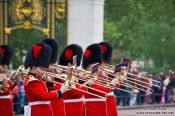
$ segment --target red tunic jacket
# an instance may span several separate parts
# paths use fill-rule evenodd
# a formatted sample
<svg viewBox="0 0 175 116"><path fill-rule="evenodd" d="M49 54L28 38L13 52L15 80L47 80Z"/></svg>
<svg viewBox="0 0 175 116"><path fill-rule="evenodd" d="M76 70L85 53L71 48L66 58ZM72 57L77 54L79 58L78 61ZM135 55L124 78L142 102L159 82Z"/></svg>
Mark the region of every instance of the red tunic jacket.
<svg viewBox="0 0 175 116"><path fill-rule="evenodd" d="M86 102L86 106L85 104L86 108L85 110L86 116L107 116L107 104L105 99L95 97L95 96L89 94L85 94ZM99 85L93 84L92 83L91 87L99 90L104 90L104 87ZM94 90L89 90L89 92L105 97L106 96L102 93L98 92ZM92 100L94 101L91 101Z"/></svg>
<svg viewBox="0 0 175 116"><path fill-rule="evenodd" d="M108 93L107 100L107 110L108 116L118 116L117 107L115 98L112 91Z"/></svg>
<svg viewBox="0 0 175 116"><path fill-rule="evenodd" d="M118 116L117 109L116 101L114 95L113 91L108 87L101 87L99 88L100 87L96 85L92 85L95 86L97 88L101 89L99 90L106 92L107 94L106 99L107 97L106 102L107 108L107 112L108 116ZM120 86L118 84L117 83L115 86L116 88Z"/></svg>
<svg viewBox="0 0 175 116"><path fill-rule="evenodd" d="M8 86L9 86L7 90L2 89L3 92L4 90L4 93L0 93L0 97L7 96L9 96L9 98L0 98L0 116L13 116L13 110L12 101L10 97L10 91L12 90L12 86L13 86L11 82L12 81L7 81Z"/></svg>
<svg viewBox="0 0 175 116"><path fill-rule="evenodd" d="M65 109L64 106L65 108L62 97L61 99L56 99L58 100L51 101L51 107L53 112L53 116L66 116L65 111ZM57 90L61 88L61 84L55 84L55 86L51 88L49 88L49 91L52 91Z"/></svg>
<svg viewBox="0 0 175 116"><path fill-rule="evenodd" d="M83 96L83 92L77 90L73 88L69 89L71 90L66 91L63 95L64 102L65 104L65 108L66 116L84 116L84 108L85 110L84 106L85 108L84 102L82 98ZM82 87L78 85L76 85L76 88L83 90L87 90L86 89L85 87Z"/></svg>
<svg viewBox="0 0 175 116"><path fill-rule="evenodd" d="M111 89L100 85L94 84L92 84L91 87L102 91L107 93L107 96L106 96L102 93L94 90L91 90L91 92L101 96L107 97L106 98L106 101L102 101L100 102L98 101L94 102L86 101L86 115L89 116L98 116L96 115L105 116L118 116L116 103L115 98L112 91L111 90ZM86 93L86 98L94 98L94 96L93 96L88 97Z"/></svg>
<svg viewBox="0 0 175 116"><path fill-rule="evenodd" d="M116 102L113 91L109 88L105 87L103 88L105 89L101 90L107 93L107 97L106 95L107 99L106 100L107 106L107 112L108 116L118 116L117 107ZM116 83L115 86L115 88L119 88L120 86L120 85Z"/></svg>
<svg viewBox="0 0 175 116"><path fill-rule="evenodd" d="M57 100L58 98L57 92L48 92L47 88L45 84L42 80L36 79L34 76L28 75L25 78L24 83L24 87L27 99L30 104L30 102L45 101L50 101ZM49 104L41 104L39 105L32 105L31 108L31 116L52 116L52 110Z"/></svg>

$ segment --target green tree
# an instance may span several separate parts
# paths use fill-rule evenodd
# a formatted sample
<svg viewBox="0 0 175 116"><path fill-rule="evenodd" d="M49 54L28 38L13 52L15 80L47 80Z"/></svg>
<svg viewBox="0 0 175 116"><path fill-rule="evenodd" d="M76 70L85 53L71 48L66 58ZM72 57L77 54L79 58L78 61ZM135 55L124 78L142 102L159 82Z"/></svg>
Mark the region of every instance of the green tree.
<svg viewBox="0 0 175 116"><path fill-rule="evenodd" d="M150 1L144 0L106 0L105 7L105 12L104 35L105 39L110 40L113 44L113 46L117 46L116 48L124 55L129 57L133 59L140 59L144 60L153 59L155 66L154 68L173 68L175 63L175 56L173 52L175 49L174 45L175 41L175 27L174 29L175 21L175 16L174 12L175 8L175 0L154 0Z"/></svg>
<svg viewBox="0 0 175 116"><path fill-rule="evenodd" d="M40 31L32 29L28 30L22 29L17 29L19 30L15 30L10 37L10 44L12 45L13 51L14 55L13 53L12 62L13 68L17 68L21 65L23 64L23 59L27 52L31 47L33 44L38 43L41 39L42 38L44 37L43 33L40 32Z"/></svg>

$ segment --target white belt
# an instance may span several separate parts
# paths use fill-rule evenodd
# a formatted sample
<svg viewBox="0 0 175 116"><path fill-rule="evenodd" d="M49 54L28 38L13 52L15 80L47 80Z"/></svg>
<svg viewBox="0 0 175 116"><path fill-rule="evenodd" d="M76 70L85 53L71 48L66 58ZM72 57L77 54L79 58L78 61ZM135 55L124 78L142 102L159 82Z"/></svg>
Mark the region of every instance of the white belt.
<svg viewBox="0 0 175 116"><path fill-rule="evenodd" d="M78 99L70 99L64 100L64 103L68 103L79 102L84 102L85 100L85 98L80 98Z"/></svg>
<svg viewBox="0 0 175 116"><path fill-rule="evenodd" d="M0 99L10 99L11 97L11 95L6 95L8 96L0 96Z"/></svg>
<svg viewBox="0 0 175 116"><path fill-rule="evenodd" d="M90 101L94 102L92 101L97 102L102 101L106 101L106 99L104 98L90 98L84 99L86 98L82 98L78 99L70 99L64 100L64 103L69 103L82 102L92 102Z"/></svg>
<svg viewBox="0 0 175 116"><path fill-rule="evenodd" d="M108 93L107 92L107 96L114 96L114 93L112 92Z"/></svg>
<svg viewBox="0 0 175 116"><path fill-rule="evenodd" d="M104 98L88 98L84 100L87 102L97 102L102 101L106 101L106 99Z"/></svg>
<svg viewBox="0 0 175 116"><path fill-rule="evenodd" d="M24 116L31 116L31 106L34 105L41 105L48 104L49 106L50 102L51 101L36 101L34 102L29 102L27 106L24 106Z"/></svg>
<svg viewBox="0 0 175 116"><path fill-rule="evenodd" d="M37 105L48 104L49 106L50 102L51 101L37 101L33 102L29 102L28 105L32 106L33 105Z"/></svg>

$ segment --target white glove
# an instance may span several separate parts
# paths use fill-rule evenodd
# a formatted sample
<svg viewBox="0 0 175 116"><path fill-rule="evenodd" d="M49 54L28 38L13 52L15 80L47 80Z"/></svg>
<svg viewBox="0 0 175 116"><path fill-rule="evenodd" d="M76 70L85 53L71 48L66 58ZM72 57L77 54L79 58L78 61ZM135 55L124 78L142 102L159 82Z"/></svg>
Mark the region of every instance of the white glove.
<svg viewBox="0 0 175 116"><path fill-rule="evenodd" d="M72 76L71 81L73 82L77 82L77 78L74 76Z"/></svg>
<svg viewBox="0 0 175 116"><path fill-rule="evenodd" d="M90 84L94 83L96 81L93 79L89 79L87 82Z"/></svg>
<svg viewBox="0 0 175 116"><path fill-rule="evenodd" d="M68 86L66 84L62 84L61 88L60 89L61 93L63 93L67 91L68 90Z"/></svg>
<svg viewBox="0 0 175 116"><path fill-rule="evenodd" d="M87 85L87 84L91 86L95 81L93 78L91 79L88 80L88 81L83 84L83 85Z"/></svg>
<svg viewBox="0 0 175 116"><path fill-rule="evenodd" d="M119 84L119 82L118 78L114 78L111 82L112 85L116 85L118 82Z"/></svg>
<svg viewBox="0 0 175 116"><path fill-rule="evenodd" d="M7 78L6 74L2 73L1 75L0 73L0 82L2 82Z"/></svg>
<svg viewBox="0 0 175 116"><path fill-rule="evenodd" d="M13 80L14 79L15 79L17 72L16 71L12 71L8 78Z"/></svg>

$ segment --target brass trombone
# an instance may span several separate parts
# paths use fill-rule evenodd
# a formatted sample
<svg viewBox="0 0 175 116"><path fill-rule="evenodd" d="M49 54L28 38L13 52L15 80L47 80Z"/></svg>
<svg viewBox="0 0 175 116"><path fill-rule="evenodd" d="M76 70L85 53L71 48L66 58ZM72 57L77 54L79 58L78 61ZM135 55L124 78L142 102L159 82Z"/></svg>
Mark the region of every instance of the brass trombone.
<svg viewBox="0 0 175 116"><path fill-rule="evenodd" d="M11 73L10 69L9 71L7 65L0 65L0 72L6 74L7 76L8 77Z"/></svg>
<svg viewBox="0 0 175 116"><path fill-rule="evenodd" d="M4 91L7 91L9 87L8 83L9 79L13 85L15 80L13 78L14 74L11 74L11 73L10 69L9 71L7 65L0 65L0 73L5 75L3 76L4 78L2 82L0 82L0 93L4 93Z"/></svg>
<svg viewBox="0 0 175 116"><path fill-rule="evenodd" d="M71 75L69 75L70 74L72 73L69 73L68 75L68 77L67 75L64 79L63 77L62 79L63 75L62 76L58 74L56 74L49 72L43 71L45 72L45 76L51 76L58 79L64 80L66 85L69 87L82 92L95 96L100 98L104 98L104 97L90 92L76 88L77 87L72 84L77 84L85 87L88 88L93 89L85 85L82 85L78 83L74 82L70 80ZM17 74L22 76L26 76L28 74L29 70L29 69L26 70L22 64L17 70ZM103 93L106 97L107 93L96 89L95 89L92 90L100 92ZM54 83L61 84L61 83L55 81L51 81Z"/></svg>
<svg viewBox="0 0 175 116"><path fill-rule="evenodd" d="M110 75L116 78L120 78L118 79L122 81L119 82L124 83L123 81L126 81L136 85L139 86L143 87L143 89L138 87L135 87L138 89L142 91L149 92L147 93L152 93L153 90L150 88L136 82L131 81L128 79L133 79L131 80L142 82L142 81L130 78L126 76L125 76L121 78L120 75L121 74L115 74L111 71L106 69L104 69L101 67L100 66L100 70L107 74L108 75ZM144 90L145 89L148 89L150 91ZM107 76L110 78L112 77ZM132 87L134 86L132 85L131 85ZM146 83L146 82L145 81L145 83Z"/></svg>
<svg viewBox="0 0 175 116"><path fill-rule="evenodd" d="M122 67L121 72L125 74L125 78L127 78L124 80L128 80L128 79L132 80L136 80L137 79L134 79L130 77L127 76L127 74L131 75L131 74L135 76L135 77L146 78L144 79L149 79L156 82L160 84L160 82L149 78L144 77L130 73L127 72L126 68ZM138 79L137 81L141 83L147 84L152 86L161 87L159 85L153 84L139 80ZM113 76L115 76L114 72L110 70L102 68L101 69L103 70L107 73Z"/></svg>
<svg viewBox="0 0 175 116"><path fill-rule="evenodd" d="M89 72L82 70L84 69L75 69L75 73L73 73L77 76L75 77L79 77L80 75L84 77L86 79L78 78L80 80L87 81L89 79L93 79L89 77L94 77L94 75L93 75L88 71ZM114 76L115 78L119 78L118 83L120 85L124 85L122 86L128 87L132 89L135 88L135 86L128 83L127 84L122 81L121 80L120 76L116 76L116 74L115 74L109 70L107 71L106 69L105 72L103 68L103 71L101 67L100 66L100 71L104 72L105 74ZM98 82L93 83L97 85L103 85L101 86L107 87L113 89L115 88L113 84L112 86L108 85L110 83L106 83L111 81L107 80L109 81L105 81L102 77L101 79L97 78L96 79L96 80L100 81ZM144 91L150 93L152 92L152 89L143 85L140 84L136 82L131 81L127 78L130 78L128 77L124 80L129 82L131 82L129 83L135 84L144 88L145 88L145 89L139 88L136 87L138 89L142 91ZM65 69L66 71L68 67L67 66L57 65L55 64L52 68L65 71ZM131 92L120 88L117 89L127 92L129 92L129 93ZM78 75L76 72L83 72L83 74L79 73ZM112 79L111 77L107 76L108 79ZM144 90L146 89L147 89L150 91ZM134 78L133 80L135 80ZM139 81L138 79L137 81ZM84 74L86 75L83 75Z"/></svg>
<svg viewBox="0 0 175 116"><path fill-rule="evenodd" d="M98 81L92 84L101 85L105 87L109 88L113 90L115 87L113 86L116 86L111 84L109 85L108 86L107 82L101 79L97 78L98 76L93 75L89 72L91 71L86 71L82 69L77 69L76 67L74 75L77 77L81 76L82 77L84 78L77 78L80 80L84 81L88 81L89 79L93 79ZM68 69L68 67L67 66L57 65L56 64L53 66L49 68L53 68L50 70L56 69L64 71ZM119 88L118 87L119 90L131 93L132 92ZM119 84L127 87L130 87L131 88L129 85L123 84L121 83ZM84 73L86 75L83 75ZM82 72L83 74L81 74ZM108 82L110 82L109 80ZM90 83L92 83L91 81Z"/></svg>
<svg viewBox="0 0 175 116"><path fill-rule="evenodd" d="M160 82L156 80L152 79L142 76L141 76L131 73L128 72L127 66L123 66L122 68L122 72L124 72L125 73L127 78L133 80L133 78L129 77L127 77L127 74L135 77L139 77L144 79L148 79L152 81L153 82L157 83L158 84L153 84L142 81L137 80L139 81L139 82L153 86L158 87L162 86L161 85L161 82ZM105 69L107 70L105 71L110 71L114 70L115 66L107 64L105 64L110 70Z"/></svg>
<svg viewBox="0 0 175 116"><path fill-rule="evenodd" d="M133 88L137 88L136 89L150 93L154 92L153 91L151 88L147 87L136 82L134 82L127 79L129 78L125 77L126 79L121 80L121 77L118 75L119 76L115 75L111 75L120 80L120 82L119 80L120 84L122 84L120 83L125 84L125 86L128 86L133 89ZM138 87L135 86L140 86L144 88L144 89ZM125 81L128 82L130 82L126 84ZM108 78L111 78L112 79L109 75ZM150 90L149 91L145 90L146 89ZM106 73L110 75L112 74ZM136 79L135 81L137 81ZM130 83L132 84L129 84ZM132 85L133 84L135 85Z"/></svg>

